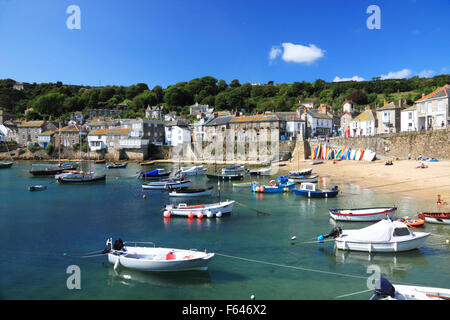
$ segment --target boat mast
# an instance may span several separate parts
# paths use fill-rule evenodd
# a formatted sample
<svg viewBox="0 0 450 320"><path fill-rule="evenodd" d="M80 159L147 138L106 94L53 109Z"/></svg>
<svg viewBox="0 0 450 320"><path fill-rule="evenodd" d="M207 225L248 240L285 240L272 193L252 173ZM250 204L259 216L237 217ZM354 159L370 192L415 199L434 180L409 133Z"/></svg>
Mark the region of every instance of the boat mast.
<svg viewBox="0 0 450 320"><path fill-rule="evenodd" d="M61 124L59 121L59 126L58 135L59 135L58 142L58 165L61 166L61 151L60 153L61 149Z"/></svg>

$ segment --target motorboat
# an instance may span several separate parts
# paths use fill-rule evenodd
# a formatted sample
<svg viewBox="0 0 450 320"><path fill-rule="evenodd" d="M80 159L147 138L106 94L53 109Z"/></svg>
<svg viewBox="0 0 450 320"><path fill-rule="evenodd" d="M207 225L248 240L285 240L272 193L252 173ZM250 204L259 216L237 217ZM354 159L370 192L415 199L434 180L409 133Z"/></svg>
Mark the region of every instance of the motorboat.
<svg viewBox="0 0 450 320"><path fill-rule="evenodd" d="M120 267L143 271L156 271L154 272L168 271L207 270L209 261L214 257L214 253L207 253L206 250L204 252L193 249L188 250L184 249L166 248L157 247L151 242L124 242L119 239L115 240L113 245L111 238L106 241L107 247L103 253L108 255L108 262L114 266L114 270L118 271Z"/></svg>
<svg viewBox="0 0 450 320"><path fill-rule="evenodd" d="M111 169L126 168L128 163L114 163L112 164L106 165L107 170L108 169Z"/></svg>
<svg viewBox="0 0 450 320"><path fill-rule="evenodd" d="M392 218L395 213L397 209L396 207L373 207L369 208L365 208L343 209L329 209L330 216L335 220L340 221L359 221L363 222L372 221L377 221L388 218Z"/></svg>
<svg viewBox="0 0 450 320"><path fill-rule="evenodd" d="M307 182L305 183L301 183L299 189L293 189L293 191L297 196L301 196L311 198L327 198L336 197L339 191L337 186L334 186L330 189L320 189L316 188L316 184Z"/></svg>
<svg viewBox="0 0 450 320"><path fill-rule="evenodd" d="M424 244L430 233L420 232L414 232L405 224L401 222L385 219L362 229L343 230L339 227L335 227L327 236L322 235L318 237L319 242L329 237L333 237L337 248L343 250L348 250L370 252L399 252L412 250L418 248Z"/></svg>
<svg viewBox="0 0 450 320"><path fill-rule="evenodd" d="M450 224L450 212L418 212L418 217L426 222L440 224Z"/></svg>
<svg viewBox="0 0 450 320"><path fill-rule="evenodd" d="M221 202L209 204L191 205L188 206L186 203L174 204L167 204L164 209L164 217L168 218L172 216L183 216L191 219L195 217L201 219L204 217L220 217L225 214L231 214L235 200L227 200Z"/></svg>
<svg viewBox="0 0 450 320"><path fill-rule="evenodd" d="M207 171L207 169L202 165L198 166L188 167L182 167L179 172L183 175L188 175L188 176L192 175L196 175L205 174Z"/></svg>
<svg viewBox="0 0 450 320"><path fill-rule="evenodd" d="M30 191L42 191L47 189L47 187L43 185L37 185L33 186L29 186L28 189Z"/></svg>
<svg viewBox="0 0 450 320"><path fill-rule="evenodd" d="M53 176L64 172L65 171L70 170L74 170L78 167L78 163L74 162L70 162L72 163L54 164L32 164L32 169L28 171L34 176Z"/></svg>
<svg viewBox="0 0 450 320"><path fill-rule="evenodd" d="M192 188L192 189L184 187L183 188L173 189L169 186L170 193L169 191L169 196L174 197L193 197L209 195L213 192L214 187L212 185L211 187L205 188L200 188L196 189Z"/></svg>
<svg viewBox="0 0 450 320"><path fill-rule="evenodd" d="M97 182L101 182L106 180L106 176L105 174L101 175L97 175L93 172L88 172L72 170L67 170L62 173L55 175L55 179L60 183L82 183Z"/></svg>
<svg viewBox="0 0 450 320"><path fill-rule="evenodd" d="M11 168L13 164L13 162L0 162L0 169L9 168Z"/></svg>
<svg viewBox="0 0 450 320"><path fill-rule="evenodd" d="M141 177L149 179L158 179L162 178L167 177L170 175L171 171L167 171L164 169L157 169L146 172L141 172L140 175Z"/></svg>
<svg viewBox="0 0 450 320"><path fill-rule="evenodd" d="M206 174L207 178L213 180L239 180L243 179L244 175L241 173L229 173L225 174Z"/></svg>
<svg viewBox="0 0 450 320"><path fill-rule="evenodd" d="M291 182L281 183L277 183L273 180L271 181L270 181L268 185L261 185L256 182L253 182L251 186L253 192L266 193L278 193L289 192L294 188L295 184L295 183Z"/></svg>
<svg viewBox="0 0 450 320"><path fill-rule="evenodd" d="M161 190L165 190L181 188L189 187L191 181L181 178L171 178L167 179L164 179L160 181L156 181L145 183L147 184L142 184L142 189Z"/></svg>
<svg viewBox="0 0 450 320"><path fill-rule="evenodd" d="M381 277L375 284L375 288L374 293L369 300L450 300L450 289L432 287L391 284L385 277Z"/></svg>
<svg viewBox="0 0 450 320"><path fill-rule="evenodd" d="M253 170L249 170L248 173L250 175L259 175L266 176L271 175L271 168L261 168L259 169Z"/></svg>
<svg viewBox="0 0 450 320"><path fill-rule="evenodd" d="M222 168L222 174L239 173L245 172L245 166L239 165L231 165L231 166L226 168Z"/></svg>

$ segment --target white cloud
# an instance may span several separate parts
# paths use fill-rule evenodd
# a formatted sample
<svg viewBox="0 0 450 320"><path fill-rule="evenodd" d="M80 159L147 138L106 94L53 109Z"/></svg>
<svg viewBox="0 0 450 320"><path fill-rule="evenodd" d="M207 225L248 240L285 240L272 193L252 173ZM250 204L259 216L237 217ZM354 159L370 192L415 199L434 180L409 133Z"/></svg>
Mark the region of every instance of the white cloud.
<svg viewBox="0 0 450 320"><path fill-rule="evenodd" d="M341 78L337 76L333 79L333 82L351 81L364 81L364 78L360 77L356 75L350 78Z"/></svg>
<svg viewBox="0 0 450 320"><path fill-rule="evenodd" d="M284 50L282 58L285 62L304 63L309 64L324 56L325 51L319 48L312 44L305 46L297 44L287 43L283 43L282 46Z"/></svg>
<svg viewBox="0 0 450 320"><path fill-rule="evenodd" d="M422 78L426 78L431 77L434 73L435 75L435 71L433 70L424 70L420 72L419 71L418 76Z"/></svg>
<svg viewBox="0 0 450 320"><path fill-rule="evenodd" d="M410 69L406 69L406 68L399 71L391 72L390 72L386 75L382 75L380 76L381 80L390 79L399 79L406 78L410 76L412 72Z"/></svg>
<svg viewBox="0 0 450 320"><path fill-rule="evenodd" d="M271 49L271 50L269 54L269 59L272 60L276 59L276 58L282 54L282 51L280 47L278 46L273 46Z"/></svg>

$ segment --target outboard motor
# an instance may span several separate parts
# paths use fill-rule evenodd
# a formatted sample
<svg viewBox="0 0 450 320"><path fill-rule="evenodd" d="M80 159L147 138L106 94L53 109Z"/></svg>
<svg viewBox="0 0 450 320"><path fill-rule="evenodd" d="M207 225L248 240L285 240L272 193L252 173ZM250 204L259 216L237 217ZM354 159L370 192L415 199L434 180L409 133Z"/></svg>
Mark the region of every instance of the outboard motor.
<svg viewBox="0 0 450 320"><path fill-rule="evenodd" d="M112 248L114 248L112 249L118 251L122 249L123 249L124 245L123 241L120 238L115 240Z"/></svg>
<svg viewBox="0 0 450 320"><path fill-rule="evenodd" d="M321 242L326 238L332 237L335 238L339 237L342 233L342 228L340 227L334 227L329 234L325 235L321 235L318 237L318 241Z"/></svg>
<svg viewBox="0 0 450 320"><path fill-rule="evenodd" d="M375 299L384 298L389 296L393 298L395 297L395 289L393 285L385 278L384 277L380 277L380 279L375 283L374 298Z"/></svg>
<svg viewBox="0 0 450 320"><path fill-rule="evenodd" d="M333 186L331 190L333 191L337 191L338 190L338 186L336 185L334 186Z"/></svg>

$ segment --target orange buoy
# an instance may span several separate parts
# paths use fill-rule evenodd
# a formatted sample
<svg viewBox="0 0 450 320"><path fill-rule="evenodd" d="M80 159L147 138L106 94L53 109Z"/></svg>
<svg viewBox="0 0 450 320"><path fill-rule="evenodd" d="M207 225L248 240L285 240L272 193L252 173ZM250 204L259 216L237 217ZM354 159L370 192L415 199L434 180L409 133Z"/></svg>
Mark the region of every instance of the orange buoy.
<svg viewBox="0 0 450 320"><path fill-rule="evenodd" d="M264 192L265 191L265 187L263 186L260 187L260 192Z"/></svg>
<svg viewBox="0 0 450 320"><path fill-rule="evenodd" d="M169 211L165 211L164 214L165 219L166 218L170 218L171 214L171 212Z"/></svg>
<svg viewBox="0 0 450 320"><path fill-rule="evenodd" d="M145 194L141 197L144 199L148 198L147 197Z"/></svg>
<svg viewBox="0 0 450 320"><path fill-rule="evenodd" d="M203 212L202 214L201 212L197 214L197 218L200 219L202 219L204 215L203 216Z"/></svg>
<svg viewBox="0 0 450 320"><path fill-rule="evenodd" d="M193 211L192 213L191 211L188 215L188 219L193 219L194 215Z"/></svg>

